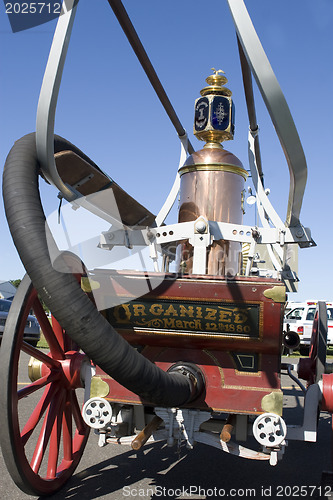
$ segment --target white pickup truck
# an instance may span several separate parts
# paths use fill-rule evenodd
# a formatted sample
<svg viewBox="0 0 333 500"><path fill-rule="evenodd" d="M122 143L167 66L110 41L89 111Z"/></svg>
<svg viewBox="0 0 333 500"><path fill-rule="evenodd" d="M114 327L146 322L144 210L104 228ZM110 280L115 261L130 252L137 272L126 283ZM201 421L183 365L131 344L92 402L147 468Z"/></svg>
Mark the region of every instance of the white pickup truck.
<svg viewBox="0 0 333 500"><path fill-rule="evenodd" d="M317 302L312 300L304 302L287 302L284 320L284 331L289 330L298 334L300 338L300 351L304 352L308 351L311 342L312 328ZM328 329L327 346L333 346L333 302L326 302L328 323Z"/></svg>

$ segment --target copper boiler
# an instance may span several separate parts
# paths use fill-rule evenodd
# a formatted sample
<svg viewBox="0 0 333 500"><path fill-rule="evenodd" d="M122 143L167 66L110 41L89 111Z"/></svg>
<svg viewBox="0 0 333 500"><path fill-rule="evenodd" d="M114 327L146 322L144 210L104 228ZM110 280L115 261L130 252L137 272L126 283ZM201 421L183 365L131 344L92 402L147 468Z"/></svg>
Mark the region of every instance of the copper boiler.
<svg viewBox="0 0 333 500"><path fill-rule="evenodd" d="M247 174L238 158L226 150L218 143L208 143L204 148L197 152L193 153L179 170L181 177L179 216L178 222L184 222L193 221L202 216L211 221L226 222L238 224L242 224L243 212L242 207L244 186ZM233 276L240 273L241 265L241 243L219 240L213 243L207 250L206 274L213 275ZM182 241L178 248L178 261L181 273L192 274L193 247L187 242Z"/></svg>

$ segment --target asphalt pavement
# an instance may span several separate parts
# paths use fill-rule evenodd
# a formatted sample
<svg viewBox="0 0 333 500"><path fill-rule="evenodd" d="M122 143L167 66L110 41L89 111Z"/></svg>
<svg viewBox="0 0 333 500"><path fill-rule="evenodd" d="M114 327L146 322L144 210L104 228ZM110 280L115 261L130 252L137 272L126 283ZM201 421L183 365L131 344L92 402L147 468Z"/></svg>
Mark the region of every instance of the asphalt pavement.
<svg viewBox="0 0 333 500"><path fill-rule="evenodd" d="M309 443L290 441L283 458L274 468L267 462L248 460L227 454L214 448L198 444L190 452L183 446L179 455L176 448L170 448L160 443L148 444L141 452L134 452L131 448L119 445L108 445L102 448L98 448L98 437L91 432L85 451L76 472L61 491L47 498L76 500L89 499L103 499L118 500L138 498L153 499L157 498L203 500L218 498L299 498L317 498L330 491L331 488L321 489L321 471L330 469L331 439L331 416L323 411L320 416L317 443ZM297 385L283 374L282 383L284 391L284 418L288 424L300 424L302 420L303 395ZM0 500L26 500L36 498L23 493L15 486L6 469L2 454L0 454Z"/></svg>

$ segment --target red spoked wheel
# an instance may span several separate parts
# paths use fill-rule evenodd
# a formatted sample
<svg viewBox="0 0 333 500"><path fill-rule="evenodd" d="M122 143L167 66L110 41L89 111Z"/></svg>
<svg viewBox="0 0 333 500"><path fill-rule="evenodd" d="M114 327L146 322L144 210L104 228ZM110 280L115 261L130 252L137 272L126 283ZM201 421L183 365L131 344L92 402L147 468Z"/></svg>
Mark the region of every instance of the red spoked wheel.
<svg viewBox="0 0 333 500"><path fill-rule="evenodd" d="M327 322L326 302L318 302L313 324L310 349L308 358L299 359L298 374L302 379L307 380L309 385L319 382L325 372L327 352L327 333L328 329Z"/></svg>
<svg viewBox="0 0 333 500"><path fill-rule="evenodd" d="M9 472L18 487L28 494L39 495L50 495L63 486L73 473L79 462L84 450L89 433L89 429L82 418L80 407L83 402L83 391L80 374L81 370L87 359L65 333L57 321L52 317L52 326L46 315L28 276L25 276L16 294L7 319L0 355L0 440L4 458ZM23 331L30 309L33 309L49 346L49 352L35 348L23 341Z"/></svg>

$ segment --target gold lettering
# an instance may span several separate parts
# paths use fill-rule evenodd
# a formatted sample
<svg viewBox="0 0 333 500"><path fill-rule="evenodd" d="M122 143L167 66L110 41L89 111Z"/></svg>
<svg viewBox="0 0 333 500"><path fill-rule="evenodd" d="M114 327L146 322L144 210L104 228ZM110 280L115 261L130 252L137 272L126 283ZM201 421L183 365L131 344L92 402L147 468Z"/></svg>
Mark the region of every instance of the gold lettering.
<svg viewBox="0 0 333 500"><path fill-rule="evenodd" d="M183 322L181 320L177 320L176 322L175 320L176 328L183 329Z"/></svg>
<svg viewBox="0 0 333 500"><path fill-rule="evenodd" d="M162 314L163 312L163 308L161 304L152 304L149 310L152 314L158 316Z"/></svg>
<svg viewBox="0 0 333 500"><path fill-rule="evenodd" d="M122 304L113 308L113 313L117 323L128 323L130 322L131 314L129 304Z"/></svg>
<svg viewBox="0 0 333 500"><path fill-rule="evenodd" d="M202 318L202 307L196 307L196 318Z"/></svg>
<svg viewBox="0 0 333 500"><path fill-rule="evenodd" d="M175 316L178 316L178 312L177 311L172 304L167 308L167 310L165 312L165 316L169 316L171 315Z"/></svg>
<svg viewBox="0 0 333 500"><path fill-rule="evenodd" d="M135 304L135 303L133 304L134 316L145 316L146 314L145 309L145 305L141 304Z"/></svg>
<svg viewBox="0 0 333 500"><path fill-rule="evenodd" d="M217 325L214 323L207 323L206 326L206 330L213 331L217 331Z"/></svg>
<svg viewBox="0 0 333 500"><path fill-rule="evenodd" d="M201 324L200 320L194 319L196 320L190 321L183 320L183 325L184 329L199 330L201 330Z"/></svg>
<svg viewBox="0 0 333 500"><path fill-rule="evenodd" d="M218 310L214 309L206 307L206 311L207 315L206 314L205 319L210 320L208 319L215 320L216 315L217 311Z"/></svg>
<svg viewBox="0 0 333 500"><path fill-rule="evenodd" d="M194 310L193 306L188 306L187 309L184 305L180 305L180 316L183 317L187 315L192 318L193 318L194 314Z"/></svg>
<svg viewBox="0 0 333 500"><path fill-rule="evenodd" d="M229 323L231 322L232 315L232 311L220 308L219 313L219 321L221 321Z"/></svg>
<svg viewBox="0 0 333 500"><path fill-rule="evenodd" d="M201 321L197 319L194 322L194 329L201 331L202 329Z"/></svg>
<svg viewBox="0 0 333 500"><path fill-rule="evenodd" d="M175 319L173 318L163 318L164 324L164 328L175 328Z"/></svg>
<svg viewBox="0 0 333 500"><path fill-rule="evenodd" d="M240 323L245 323L248 319L248 317L246 313L242 312L235 312L235 317L234 322L239 324Z"/></svg>

